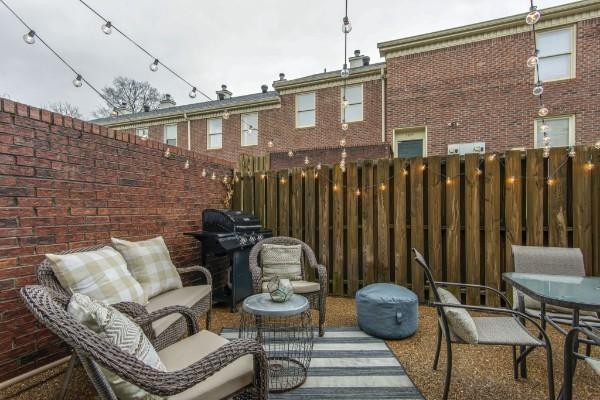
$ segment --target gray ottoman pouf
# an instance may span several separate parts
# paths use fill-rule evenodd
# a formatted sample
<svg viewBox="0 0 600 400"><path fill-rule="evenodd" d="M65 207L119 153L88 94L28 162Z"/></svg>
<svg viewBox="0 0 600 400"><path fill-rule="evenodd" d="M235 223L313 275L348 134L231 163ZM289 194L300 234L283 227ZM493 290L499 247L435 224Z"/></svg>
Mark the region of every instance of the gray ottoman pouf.
<svg viewBox="0 0 600 400"><path fill-rule="evenodd" d="M406 288L393 284L380 283L367 286L359 290L356 294L356 305L359 328L370 335L386 339L398 339L410 336L417 330L418 322L418 299L415 293Z"/></svg>

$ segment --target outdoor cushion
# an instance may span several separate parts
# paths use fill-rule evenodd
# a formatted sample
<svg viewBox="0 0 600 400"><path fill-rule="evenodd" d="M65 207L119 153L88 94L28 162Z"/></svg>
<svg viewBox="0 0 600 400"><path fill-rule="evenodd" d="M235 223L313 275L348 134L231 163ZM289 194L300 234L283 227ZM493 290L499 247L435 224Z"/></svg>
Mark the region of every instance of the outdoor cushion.
<svg viewBox="0 0 600 400"><path fill-rule="evenodd" d="M290 280L294 293L299 294L304 294L308 293L317 292L320 290L320 284L316 282L312 282L301 280L291 281ZM262 289L263 293L269 293L267 286L269 282L264 282L262 285Z"/></svg>
<svg viewBox="0 0 600 400"><path fill-rule="evenodd" d="M450 330L464 342L472 344L478 343L478 331L474 321L466 309L450 307L444 307L443 309L447 319ZM461 304L453 294L447 290L442 288L438 288L437 291L442 303L455 304Z"/></svg>
<svg viewBox="0 0 600 400"><path fill-rule="evenodd" d="M379 283L366 286L356 293L356 304L358 323L361 329L368 334L385 339L398 339L408 337L416 332L418 324L418 298L413 292L406 288L392 284Z"/></svg>
<svg viewBox="0 0 600 400"><path fill-rule="evenodd" d="M178 305L181 306L192 307L199 301L209 294L211 290L210 285L200 285L198 286L188 286L163 293L150 299L146 306L147 312L153 312L165 307ZM156 335L158 336L180 318L182 318L181 314L174 313L153 322L152 326Z"/></svg>
<svg viewBox="0 0 600 400"><path fill-rule="evenodd" d="M68 306L68 311L77 320L107 341L115 345L125 352L135 357L149 366L157 370L166 371L165 365L161 361L157 352L139 327L116 309L93 299L88 296L77 293L72 296ZM160 399L161 397L152 395L135 385L124 380L112 371L100 366L101 371L117 396L123 399Z"/></svg>
<svg viewBox="0 0 600 400"><path fill-rule="evenodd" d="M167 291L174 289L178 289L183 286L181 279L176 269L171 260L168 249L162 237L160 236L155 238L138 242L131 242L115 238L111 238L114 247L120 252L127 262L127 267L135 279L139 282L150 299L155 296Z"/></svg>
<svg viewBox="0 0 600 400"><path fill-rule="evenodd" d="M301 259L302 252L301 245L286 245L264 244L261 251L262 275L263 281L268 281L274 277L285 278L291 280L302 280Z"/></svg>
<svg viewBox="0 0 600 400"><path fill-rule="evenodd" d="M252 355L245 355L220 370L202 382L183 392L170 397L171 400L215 400L227 398L232 394L252 383L254 378L254 363ZM204 330L194 335L186 338L160 351L159 355L168 372L182 369L205 357L210 353L230 342L229 341L211 332Z"/></svg>
<svg viewBox="0 0 600 400"><path fill-rule="evenodd" d="M107 246L98 250L58 255L50 253L46 255L51 268L61 285L72 292L85 294L107 304L112 304L125 301L147 304L147 297L142 287L133 277L127 269L126 260L114 249Z"/></svg>

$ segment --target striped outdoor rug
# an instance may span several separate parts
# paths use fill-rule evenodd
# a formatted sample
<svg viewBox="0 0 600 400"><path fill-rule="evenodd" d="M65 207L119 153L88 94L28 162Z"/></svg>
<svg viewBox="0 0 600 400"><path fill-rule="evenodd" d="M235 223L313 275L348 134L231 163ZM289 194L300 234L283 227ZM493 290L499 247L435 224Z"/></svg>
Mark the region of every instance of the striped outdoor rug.
<svg viewBox="0 0 600 400"><path fill-rule="evenodd" d="M333 399L424 399L384 340L372 337L356 328L327 328L324 337L320 338L315 330L314 348L306 382L301 387L286 393L271 394L269 398L275 400L316 399L322 400ZM238 337L238 330L225 328L220 335L228 339L234 339Z"/></svg>

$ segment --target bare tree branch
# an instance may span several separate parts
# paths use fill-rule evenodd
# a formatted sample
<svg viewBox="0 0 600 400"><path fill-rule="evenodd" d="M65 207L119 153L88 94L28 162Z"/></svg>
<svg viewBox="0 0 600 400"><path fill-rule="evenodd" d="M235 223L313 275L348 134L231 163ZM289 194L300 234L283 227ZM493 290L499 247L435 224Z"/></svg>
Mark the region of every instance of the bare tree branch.
<svg viewBox="0 0 600 400"><path fill-rule="evenodd" d="M75 118L81 119L82 115L80 111L78 106L69 103L65 101L60 101L54 102L48 104L43 107L51 111Z"/></svg>
<svg viewBox="0 0 600 400"><path fill-rule="evenodd" d="M158 106L161 96L158 90L152 86L148 81L140 81L130 78L119 76L114 79L112 86L103 87L102 91L103 95L111 102L116 105L123 105L132 113L143 112L145 106L149 106L152 110ZM109 103L108 108L102 107L94 112L94 116L99 117L109 116L112 111Z"/></svg>

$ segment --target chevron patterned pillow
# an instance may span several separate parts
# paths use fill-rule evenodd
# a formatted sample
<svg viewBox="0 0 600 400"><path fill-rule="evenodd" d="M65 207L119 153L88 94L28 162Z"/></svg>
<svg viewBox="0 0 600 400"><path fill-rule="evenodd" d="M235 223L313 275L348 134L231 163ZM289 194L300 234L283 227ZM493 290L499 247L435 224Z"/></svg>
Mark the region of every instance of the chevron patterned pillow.
<svg viewBox="0 0 600 400"><path fill-rule="evenodd" d="M140 283L148 297L152 298L162 293L170 290L182 288L182 281L176 269L171 260L168 249L162 236L151 239L137 242L132 242L115 238L111 238L112 244L121 254L125 259L127 263L127 267L135 279Z"/></svg>
<svg viewBox="0 0 600 400"><path fill-rule="evenodd" d="M149 366L160 371L166 371L165 365L161 361L158 354L139 326L113 307L106 305L83 294L75 293L71 298L68 307L68 311L77 320L95 332L106 341L118 347L123 351L135 357ZM100 366L102 372L119 399L161 399L161 397L149 394L139 387L124 380L112 371Z"/></svg>

